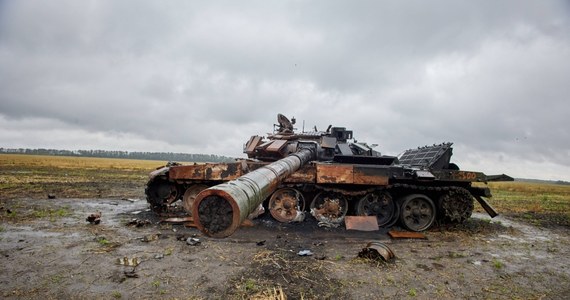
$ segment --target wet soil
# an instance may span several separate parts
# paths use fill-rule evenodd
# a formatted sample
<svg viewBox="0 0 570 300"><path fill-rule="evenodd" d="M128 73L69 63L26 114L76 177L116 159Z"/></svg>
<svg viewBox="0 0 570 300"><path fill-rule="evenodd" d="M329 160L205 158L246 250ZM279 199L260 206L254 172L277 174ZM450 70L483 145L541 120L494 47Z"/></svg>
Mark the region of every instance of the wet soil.
<svg viewBox="0 0 570 300"><path fill-rule="evenodd" d="M385 230L373 232L348 231L343 228L319 228L316 221L308 219L301 224L284 224L276 222L267 214L253 221L253 226L239 228L232 236L222 239L205 237L200 231L177 224L160 223L160 218L148 211L146 201L106 199L22 199L1 200L0 249L0 298L49 299L145 299L150 298L173 299L278 299L281 295L289 299L437 298L458 299L566 299L570 293L570 238L568 227L541 227L500 216L492 220L479 213L462 225L437 227L425 233L426 239L391 239ZM393 261L385 262L358 258L357 253L370 241L379 241L387 244L397 256ZM86 221L86 216L101 211L101 223L95 226ZM300 250L310 250L311 256L299 256ZM127 225L133 218L140 221Z"/></svg>

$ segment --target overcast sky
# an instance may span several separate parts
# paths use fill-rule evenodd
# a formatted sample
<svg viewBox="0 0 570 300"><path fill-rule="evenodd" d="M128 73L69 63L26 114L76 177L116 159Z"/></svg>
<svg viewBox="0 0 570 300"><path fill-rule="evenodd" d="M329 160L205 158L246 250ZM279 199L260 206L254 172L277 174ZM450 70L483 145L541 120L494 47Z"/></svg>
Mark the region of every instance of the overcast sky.
<svg viewBox="0 0 570 300"><path fill-rule="evenodd" d="M454 142L454 161L462 168L522 178L570 180L570 1L330 1L129 1L0 1L0 148L104 149L111 150L203 153L242 157L242 146L251 135L271 132L278 112L297 119L297 127L325 129L329 124L351 128L357 140L380 145L375 150L394 156L409 148L443 142Z"/></svg>

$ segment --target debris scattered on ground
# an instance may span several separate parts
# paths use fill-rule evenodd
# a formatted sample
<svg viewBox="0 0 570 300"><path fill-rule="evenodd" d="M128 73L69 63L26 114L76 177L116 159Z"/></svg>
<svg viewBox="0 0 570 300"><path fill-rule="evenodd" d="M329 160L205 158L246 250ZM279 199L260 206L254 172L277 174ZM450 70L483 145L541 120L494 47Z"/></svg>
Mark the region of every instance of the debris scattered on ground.
<svg viewBox="0 0 570 300"><path fill-rule="evenodd" d="M121 199L127 201L134 203L135 202L141 201L140 200L140 199L124 198Z"/></svg>
<svg viewBox="0 0 570 300"><path fill-rule="evenodd" d="M49 194L47 195L48 199L56 199L56 196L53 194Z"/></svg>
<svg viewBox="0 0 570 300"><path fill-rule="evenodd" d="M200 244L201 243L199 239L191 237L189 237L186 241L187 244L192 246L196 246Z"/></svg>
<svg viewBox="0 0 570 300"><path fill-rule="evenodd" d="M258 246L262 246L265 245L266 240L264 240L256 242L257 247Z"/></svg>
<svg viewBox="0 0 570 300"><path fill-rule="evenodd" d="M382 260L387 262L395 257L395 255L389 247L383 243L376 241L370 242L358 253L358 257L363 258L374 260Z"/></svg>
<svg viewBox="0 0 570 300"><path fill-rule="evenodd" d="M117 258L116 263L119 265L136 267L137 266L141 263L140 262L139 258L135 257L130 258L126 257L122 257L124 258Z"/></svg>
<svg viewBox="0 0 570 300"><path fill-rule="evenodd" d="M398 239L427 239L427 238L424 234L420 232L419 232L398 231L392 230L388 232L388 234L391 238Z"/></svg>
<svg viewBox="0 0 570 300"><path fill-rule="evenodd" d="M160 253L158 254L157 254L153 257L156 259L160 259L164 258L164 254Z"/></svg>
<svg viewBox="0 0 570 300"><path fill-rule="evenodd" d="M256 209L248 215L247 219L251 220L256 218L265 213L265 210L262 204L260 204L257 209Z"/></svg>
<svg viewBox="0 0 570 300"><path fill-rule="evenodd" d="M134 269L130 271L124 271L124 275L128 278L138 278L139 276Z"/></svg>
<svg viewBox="0 0 570 300"><path fill-rule="evenodd" d="M254 223L249 219L245 219L240 226L243 227L253 227L254 225Z"/></svg>
<svg viewBox="0 0 570 300"><path fill-rule="evenodd" d="M376 216L346 216L344 220L345 224L347 230L370 231L379 231L378 220Z"/></svg>
<svg viewBox="0 0 570 300"><path fill-rule="evenodd" d="M297 253L300 256L311 256L314 254L309 250L302 250Z"/></svg>
<svg viewBox="0 0 570 300"><path fill-rule="evenodd" d="M136 227L141 227L152 224L149 220L142 220L134 218L126 224L127 226Z"/></svg>
<svg viewBox="0 0 570 300"><path fill-rule="evenodd" d="M100 224L101 220L101 212L97 212L97 213L90 214L85 220L91 224L95 224L96 225Z"/></svg>
<svg viewBox="0 0 570 300"><path fill-rule="evenodd" d="M190 216L186 216L188 217L172 217L160 220L162 221L160 222L175 224L184 224L188 222L193 222L193 218Z"/></svg>
<svg viewBox="0 0 570 300"><path fill-rule="evenodd" d="M158 240L160 233L156 233L158 234L153 234L142 237L141 240L143 242L149 242L153 241Z"/></svg>

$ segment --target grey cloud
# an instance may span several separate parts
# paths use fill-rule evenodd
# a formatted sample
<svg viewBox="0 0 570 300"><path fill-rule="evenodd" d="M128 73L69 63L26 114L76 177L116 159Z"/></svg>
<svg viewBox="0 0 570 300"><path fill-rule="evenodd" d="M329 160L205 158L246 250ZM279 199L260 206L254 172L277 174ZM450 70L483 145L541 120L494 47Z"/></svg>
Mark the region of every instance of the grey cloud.
<svg viewBox="0 0 570 300"><path fill-rule="evenodd" d="M563 1L524 1L484 2L462 1L409 2L345 1L227 2L207 3L188 1L157 2L145 1L100 1L81 3L74 1L1 2L0 17L0 136L7 147L44 147L48 144L55 148L118 147L127 150L196 152L240 156L242 145L250 135L270 132L278 111L298 118L298 127L325 129L330 124L354 129L357 139L379 144L380 152L390 154L421 145L447 141L456 142L455 158L473 168L493 171L502 165L523 176L570 178L562 171L570 166L568 119L570 90L566 82L570 75L570 5Z"/></svg>

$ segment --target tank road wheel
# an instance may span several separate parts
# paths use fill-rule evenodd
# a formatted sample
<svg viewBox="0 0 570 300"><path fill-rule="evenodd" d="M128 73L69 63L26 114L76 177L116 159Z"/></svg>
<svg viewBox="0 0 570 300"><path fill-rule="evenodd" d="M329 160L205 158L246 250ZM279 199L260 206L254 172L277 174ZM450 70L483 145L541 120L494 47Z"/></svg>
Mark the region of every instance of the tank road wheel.
<svg viewBox="0 0 570 300"><path fill-rule="evenodd" d="M310 205L311 213L316 219L324 223L335 224L339 224L343 221L348 209L348 203L347 198L343 195L339 193L327 192L321 192L316 195Z"/></svg>
<svg viewBox="0 0 570 300"><path fill-rule="evenodd" d="M362 197L359 201L356 208L356 214L362 216L377 216L378 226L383 226L389 223L394 217L396 211L396 207L394 202L389 193L383 192L379 193L378 192L374 193L369 193Z"/></svg>
<svg viewBox="0 0 570 300"><path fill-rule="evenodd" d="M189 215L192 215L192 210L194 201L197 195L203 190L207 189L209 187L208 186L201 184L194 184L187 188L183 196L183 205L186 211Z"/></svg>
<svg viewBox="0 0 570 300"><path fill-rule="evenodd" d="M170 182L166 179L162 178L158 178L148 183L145 192L147 196L147 200L151 205L152 210L158 213L162 212L166 209L167 205L173 202L179 197L178 190L175 184Z"/></svg>
<svg viewBox="0 0 570 300"><path fill-rule="evenodd" d="M460 188L455 188L457 189L452 189L448 192L440 197L440 202L442 215L444 220L447 221L461 223L465 221L471 217L472 212L474 208L473 199L472 195L466 189Z"/></svg>
<svg viewBox="0 0 570 300"><path fill-rule="evenodd" d="M400 222L409 230L418 232L428 229L434 222L436 214L436 208L432 200L426 196L421 194L414 194L403 197L401 200Z"/></svg>
<svg viewBox="0 0 570 300"><path fill-rule="evenodd" d="M269 201L269 210L272 217L281 222L289 222L293 221L297 218L299 214L303 212L305 205L305 201L303 196L298 190L291 188L282 188L274 192Z"/></svg>

